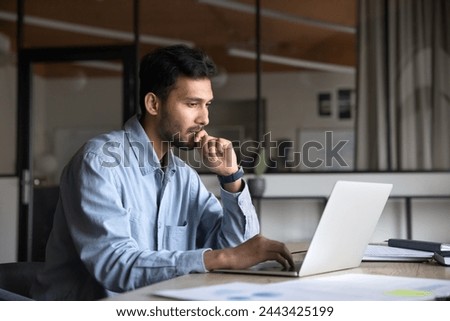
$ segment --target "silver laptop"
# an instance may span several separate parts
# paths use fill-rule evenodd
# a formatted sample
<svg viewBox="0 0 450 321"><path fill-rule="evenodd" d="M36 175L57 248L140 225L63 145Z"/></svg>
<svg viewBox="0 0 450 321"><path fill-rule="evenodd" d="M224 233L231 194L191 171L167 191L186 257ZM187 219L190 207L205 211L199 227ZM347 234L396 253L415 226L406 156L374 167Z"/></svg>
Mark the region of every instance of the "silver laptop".
<svg viewBox="0 0 450 321"><path fill-rule="evenodd" d="M296 263L296 269L288 271L282 268L280 264L274 261L264 262L245 270L230 270L220 269L213 272L239 273L287 276L304 276L357 267L361 262L368 244L371 239L384 208L393 186L392 184L346 181L337 181L328 200L307 252L302 261Z"/></svg>

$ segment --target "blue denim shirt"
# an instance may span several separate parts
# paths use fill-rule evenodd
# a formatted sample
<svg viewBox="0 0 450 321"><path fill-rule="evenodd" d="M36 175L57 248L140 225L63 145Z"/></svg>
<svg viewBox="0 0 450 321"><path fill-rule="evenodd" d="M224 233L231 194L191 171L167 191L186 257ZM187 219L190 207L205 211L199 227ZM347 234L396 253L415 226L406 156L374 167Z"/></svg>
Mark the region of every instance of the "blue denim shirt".
<svg viewBox="0 0 450 321"><path fill-rule="evenodd" d="M196 171L170 152L167 167L164 172L150 142L136 116L125 123L124 129L99 136L86 143L76 154L63 171L60 184L60 196L54 219L54 225L47 245L45 270L33 285L32 291L34 299L63 300L95 299L134 289L157 282L193 272L206 272L202 254L208 249L217 249L236 246L259 232L259 223L246 185L242 192L233 194L221 189L221 202L204 187Z"/></svg>

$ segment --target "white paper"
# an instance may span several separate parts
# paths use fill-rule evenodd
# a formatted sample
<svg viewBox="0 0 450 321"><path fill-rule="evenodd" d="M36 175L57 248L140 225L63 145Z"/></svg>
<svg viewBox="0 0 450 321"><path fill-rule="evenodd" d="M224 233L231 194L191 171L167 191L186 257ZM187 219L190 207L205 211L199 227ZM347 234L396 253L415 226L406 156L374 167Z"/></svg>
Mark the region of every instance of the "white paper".
<svg viewBox="0 0 450 321"><path fill-rule="evenodd" d="M177 290L165 290L154 292L157 295L182 300L221 301L238 301L242 300L269 301L359 301L433 300L438 297L450 297L450 280L417 278L359 274L346 274L335 276L323 277L312 279L301 279L279 283L261 284L238 282Z"/></svg>
<svg viewBox="0 0 450 321"><path fill-rule="evenodd" d="M434 254L433 252L422 251L416 250L399 248L395 247L390 247L386 245L368 245L364 254L363 261L422 261L427 260L432 258Z"/></svg>

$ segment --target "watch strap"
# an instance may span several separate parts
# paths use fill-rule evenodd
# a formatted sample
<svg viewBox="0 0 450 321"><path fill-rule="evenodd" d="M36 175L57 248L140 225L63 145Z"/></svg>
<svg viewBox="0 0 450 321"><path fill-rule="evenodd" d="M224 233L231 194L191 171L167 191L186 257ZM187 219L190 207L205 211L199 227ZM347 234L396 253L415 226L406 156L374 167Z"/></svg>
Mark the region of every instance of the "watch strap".
<svg viewBox="0 0 450 321"><path fill-rule="evenodd" d="M226 176L222 176L218 175L219 182L222 184L225 184L234 182L243 177L244 173L244 171L242 167L240 165L238 171L230 175Z"/></svg>

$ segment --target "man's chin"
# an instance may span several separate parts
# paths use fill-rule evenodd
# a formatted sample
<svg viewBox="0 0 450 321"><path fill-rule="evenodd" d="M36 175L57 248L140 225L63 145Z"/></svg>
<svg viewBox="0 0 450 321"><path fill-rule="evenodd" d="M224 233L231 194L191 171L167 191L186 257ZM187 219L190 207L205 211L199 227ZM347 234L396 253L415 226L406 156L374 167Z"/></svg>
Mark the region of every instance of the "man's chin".
<svg viewBox="0 0 450 321"><path fill-rule="evenodd" d="M176 141L172 142L172 145L177 148L183 150L190 150L194 149L197 145L197 143L193 141L191 142L187 142Z"/></svg>

